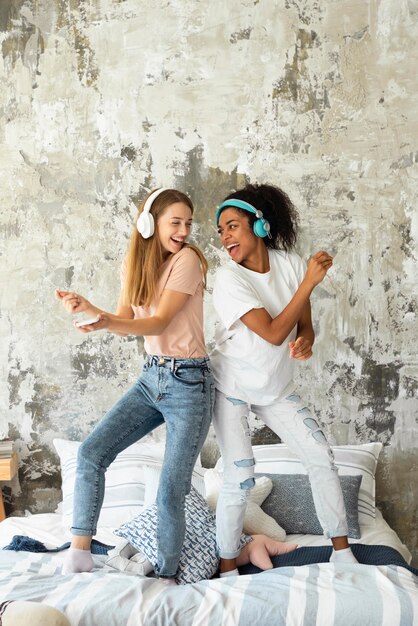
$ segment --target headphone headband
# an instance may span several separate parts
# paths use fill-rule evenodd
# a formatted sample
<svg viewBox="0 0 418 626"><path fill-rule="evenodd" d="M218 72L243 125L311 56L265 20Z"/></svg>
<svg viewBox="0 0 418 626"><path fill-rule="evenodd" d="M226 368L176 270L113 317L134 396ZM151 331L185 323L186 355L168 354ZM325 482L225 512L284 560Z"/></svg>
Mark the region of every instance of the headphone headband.
<svg viewBox="0 0 418 626"><path fill-rule="evenodd" d="M149 212L154 201L161 193L167 190L167 188L163 187L161 187L150 194L147 199L144 205L143 212Z"/></svg>
<svg viewBox="0 0 418 626"><path fill-rule="evenodd" d="M247 202L237 199L231 199L225 201L218 207L216 215L216 223L218 226L219 222L220 215L223 209L230 207L240 208L248 211L252 213L257 215L258 211L254 206Z"/></svg>
<svg viewBox="0 0 418 626"><path fill-rule="evenodd" d="M270 226L268 221L263 217L263 213L248 202L235 198L225 201L219 205L216 215L216 223L218 226L221 212L226 208L230 207L242 209L254 214L257 218L253 225L253 230L255 235L262 238L267 236L271 239Z"/></svg>
<svg viewBox="0 0 418 626"><path fill-rule="evenodd" d="M137 223L137 228L139 232L144 239L147 239L153 235L154 231L154 219L150 211L153 203L156 198L162 193L168 189L168 188L163 187L156 190L150 194L146 200L142 211L138 218Z"/></svg>

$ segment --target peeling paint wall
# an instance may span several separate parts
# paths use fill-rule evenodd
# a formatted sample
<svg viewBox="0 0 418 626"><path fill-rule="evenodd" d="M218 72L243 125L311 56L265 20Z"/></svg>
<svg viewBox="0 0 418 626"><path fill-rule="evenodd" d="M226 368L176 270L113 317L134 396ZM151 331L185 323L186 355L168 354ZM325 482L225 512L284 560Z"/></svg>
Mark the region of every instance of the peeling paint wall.
<svg viewBox="0 0 418 626"><path fill-rule="evenodd" d="M159 1L147 3L126 0L4 0L0 4L0 236L1 274L0 333L1 349L0 430L14 437L21 460L19 477L5 493L14 512L52 510L60 497L60 478L52 442L54 436L81 439L134 379L143 364L142 340L101 335L87 338L76 333L52 295L54 287L77 289L102 307L113 307L118 295L118 270L131 231L133 214L129 206L154 185L174 185L190 193L197 207L195 236L210 261L211 274L222 261L213 222L214 207L226 193L247 181L271 181L284 187L299 208L302 227L298 250L305 258L322 247L335 254L335 268L314 294L313 306L317 337L314 359L298 368L298 383L335 444L381 440L385 445L378 476L378 501L386 517L412 551L418 565L418 448L417 295L418 83L416 71L418 4L416 0L303 0ZM271 441L275 438L254 418L254 441ZM213 313L208 292L206 314L208 346L213 343ZM204 450L208 462L216 454L211 437Z"/></svg>

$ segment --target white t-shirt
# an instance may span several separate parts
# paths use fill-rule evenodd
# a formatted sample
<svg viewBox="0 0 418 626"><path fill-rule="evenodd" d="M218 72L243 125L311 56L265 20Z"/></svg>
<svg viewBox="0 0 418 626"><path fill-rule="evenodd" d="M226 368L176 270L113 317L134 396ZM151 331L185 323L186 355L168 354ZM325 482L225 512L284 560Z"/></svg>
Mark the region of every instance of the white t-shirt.
<svg viewBox="0 0 418 626"><path fill-rule="evenodd" d="M274 318L289 304L305 275L306 267L301 258L293 251L288 253L276 250L268 250L270 269L267 273L260 273L247 269L231 260L217 271L214 284L213 301L218 317L215 330L215 339L216 345L211 358L217 388L228 396L246 401L250 404L267 405L282 397L284 391L293 378L293 360L289 358L288 342L295 340L297 329L296 325L280 347L268 342L244 325L240 318L252 309L263 308Z"/></svg>

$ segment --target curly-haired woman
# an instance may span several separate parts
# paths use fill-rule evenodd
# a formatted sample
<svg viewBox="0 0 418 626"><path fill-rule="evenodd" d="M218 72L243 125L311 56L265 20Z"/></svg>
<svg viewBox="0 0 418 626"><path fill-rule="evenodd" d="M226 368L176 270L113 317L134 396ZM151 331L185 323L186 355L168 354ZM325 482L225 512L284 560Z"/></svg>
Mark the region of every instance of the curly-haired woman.
<svg viewBox="0 0 418 626"><path fill-rule="evenodd" d="M217 534L221 576L235 574L247 494L254 483L254 463L248 419L250 409L277 434L302 461L310 478L316 511L326 537L331 539L334 549L331 560L356 562L348 543L345 507L337 472L330 447L317 421L295 390L293 379L294 360L305 360L311 357L314 334L311 317L310 296L314 288L321 282L332 265L332 256L320 250L309 260L307 268L294 249L297 231L297 213L287 194L276 186L264 185L249 185L229 195L217 208L216 219L221 241L231 260L217 271L214 289L214 305L219 318L216 333L216 347L211 356L216 386L214 425L224 465L224 481L217 507Z"/></svg>

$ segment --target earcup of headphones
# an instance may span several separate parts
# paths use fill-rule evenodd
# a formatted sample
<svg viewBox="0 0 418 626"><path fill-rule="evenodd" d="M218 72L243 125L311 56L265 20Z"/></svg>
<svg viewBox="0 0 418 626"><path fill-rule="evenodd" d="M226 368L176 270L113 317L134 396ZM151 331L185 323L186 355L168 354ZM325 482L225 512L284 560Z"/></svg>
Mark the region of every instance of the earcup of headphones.
<svg viewBox="0 0 418 626"><path fill-rule="evenodd" d="M137 227L138 231L144 239L150 238L154 233L154 219L152 215L147 211L143 211L140 215L137 221Z"/></svg>
<svg viewBox="0 0 418 626"><path fill-rule="evenodd" d="M267 221L262 219L258 219L254 222L253 227L253 231L255 235L262 238L267 236L268 234L268 227L269 225ZM265 225L267 225L267 229L266 230Z"/></svg>

